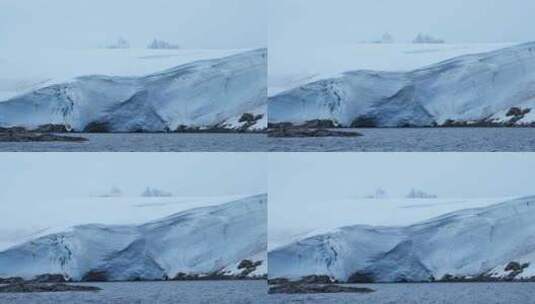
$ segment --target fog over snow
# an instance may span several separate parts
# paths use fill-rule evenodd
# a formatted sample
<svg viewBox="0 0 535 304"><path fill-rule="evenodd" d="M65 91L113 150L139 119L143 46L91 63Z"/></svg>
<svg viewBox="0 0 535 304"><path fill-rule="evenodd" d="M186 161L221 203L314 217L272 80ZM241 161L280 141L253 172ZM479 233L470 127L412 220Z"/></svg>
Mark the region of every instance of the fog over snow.
<svg viewBox="0 0 535 304"><path fill-rule="evenodd" d="M269 1L269 69L268 84L270 96L318 80L338 76L345 71L366 69L386 71L408 71L462 55L486 52L529 41L535 41L535 33L531 29L535 26L535 22L530 15L535 9L535 2L524 0L503 1L495 0L482 0L466 1L462 0L442 1L409 0L405 1L385 0L335 0L331 1L281 0ZM446 41L442 44L411 43L421 33ZM378 44L373 42L380 40L387 32L393 40L388 43Z"/></svg>
<svg viewBox="0 0 535 304"><path fill-rule="evenodd" d="M150 1L140 0L83 0L79 1L61 0L1 0L0 5L0 48L93 48L105 44L113 43L120 37L126 40L132 48L144 48L155 38L178 44L183 48L194 49L225 49L265 47L267 33L266 2L261 0L154 0Z"/></svg>
<svg viewBox="0 0 535 304"><path fill-rule="evenodd" d="M2 189L0 196L0 248L21 242L33 236L58 231L74 225L92 223L109 224L139 224L185 210L197 207L224 203L247 196L267 192L265 155L258 153L235 154L231 153L28 153L5 153L0 160L0 182ZM141 193L148 185L172 193L174 197L142 197ZM104 197L114 188L120 189L120 195Z"/></svg>
<svg viewBox="0 0 535 304"><path fill-rule="evenodd" d="M515 197L533 195L535 191L531 182L535 177L535 173L531 169L535 164L535 156L528 154L494 153L462 153L458 154L440 153L329 153L329 155L313 153L270 154L268 223L269 235L269 247L274 248L307 235L315 234L338 227L359 224L391 226L408 225L450 212L462 209L487 206ZM435 194L437 198L405 198L412 188ZM377 199L366 198L380 188L384 189L388 196Z"/></svg>
<svg viewBox="0 0 535 304"><path fill-rule="evenodd" d="M319 45L344 44L378 40L385 33L390 33L395 42L408 42L413 40L418 33L426 33L451 43L476 43L517 42L535 40L535 34L532 30L535 24L531 15L535 8L535 2L527 0L513 0L509 1L493 0L478 0L468 1L462 0L440 1L412 0L401 1L391 0L334 0L330 1L308 0L269 0L269 45L274 47L304 44Z"/></svg>

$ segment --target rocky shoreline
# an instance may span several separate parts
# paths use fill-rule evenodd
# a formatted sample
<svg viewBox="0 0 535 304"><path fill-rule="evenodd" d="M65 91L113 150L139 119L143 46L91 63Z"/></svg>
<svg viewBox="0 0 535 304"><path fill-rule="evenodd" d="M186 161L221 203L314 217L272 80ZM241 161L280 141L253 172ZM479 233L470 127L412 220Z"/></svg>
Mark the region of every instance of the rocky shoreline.
<svg viewBox="0 0 535 304"><path fill-rule="evenodd" d="M12 283L4 286L0 286L0 293L24 293L47 292L58 292L81 291L98 291L102 289L92 286L87 286L73 285L62 283Z"/></svg>
<svg viewBox="0 0 535 304"><path fill-rule="evenodd" d="M0 142L50 142L54 141L65 142L84 142L88 139L82 137L76 136L68 136L39 131L30 131L24 128L18 127L14 127L10 128L0 128Z"/></svg>
<svg viewBox="0 0 535 304"><path fill-rule="evenodd" d="M271 294L303 294L326 293L370 293L376 291L372 289L365 287L356 287L344 286L336 284L315 284L293 283L287 283L278 285L270 286L268 293Z"/></svg>

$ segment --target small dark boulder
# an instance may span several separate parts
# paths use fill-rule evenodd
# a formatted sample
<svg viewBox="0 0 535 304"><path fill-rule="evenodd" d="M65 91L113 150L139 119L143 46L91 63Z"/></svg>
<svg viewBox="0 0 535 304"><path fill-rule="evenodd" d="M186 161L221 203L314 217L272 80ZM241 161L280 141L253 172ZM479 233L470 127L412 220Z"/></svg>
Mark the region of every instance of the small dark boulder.
<svg viewBox="0 0 535 304"><path fill-rule="evenodd" d="M517 107L511 107L506 114L506 116L519 116L523 113L521 108Z"/></svg>
<svg viewBox="0 0 535 304"><path fill-rule="evenodd" d="M238 122L254 122L255 120L255 115L251 113L245 113L239 118Z"/></svg>

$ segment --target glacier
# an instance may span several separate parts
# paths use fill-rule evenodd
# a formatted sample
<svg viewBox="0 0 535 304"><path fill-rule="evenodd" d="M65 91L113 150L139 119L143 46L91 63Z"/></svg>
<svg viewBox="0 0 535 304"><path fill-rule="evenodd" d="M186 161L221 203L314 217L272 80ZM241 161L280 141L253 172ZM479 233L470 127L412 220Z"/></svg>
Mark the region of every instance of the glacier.
<svg viewBox="0 0 535 304"><path fill-rule="evenodd" d="M362 283L379 282L402 282L463 281L534 280L535 273L535 195L506 201L491 206L454 211L422 222L405 226L381 226L359 225L342 227L329 232L308 237L270 251L268 255L268 271L270 279L284 278L296 280L313 275L323 275L340 282Z"/></svg>
<svg viewBox="0 0 535 304"><path fill-rule="evenodd" d="M331 121L334 126L345 127L407 127L483 125L488 126L518 126L535 125L535 84L535 42L523 44L483 53L464 55L410 71L403 72L366 70L348 71L339 76L315 81L277 94L269 98L268 116L270 124L290 123L296 125L302 125L309 121L322 120Z"/></svg>
<svg viewBox="0 0 535 304"><path fill-rule="evenodd" d="M45 125L63 125L67 130L79 132L157 132L211 129L226 130L261 130L267 126L267 49L257 49L219 58L196 61L144 76L116 76L94 75L80 76L71 81L50 85L9 99L0 103L0 127L24 127L28 129L35 129Z"/></svg>
<svg viewBox="0 0 535 304"><path fill-rule="evenodd" d="M191 209L140 225L114 225L90 224L75 226L65 231L42 236L0 252L0 277L20 277L29 280L43 274L62 274L67 280L80 281L102 280L108 281L154 280L189 278L220 277L260 278L266 275L267 227L267 194L260 194L218 205Z"/></svg>

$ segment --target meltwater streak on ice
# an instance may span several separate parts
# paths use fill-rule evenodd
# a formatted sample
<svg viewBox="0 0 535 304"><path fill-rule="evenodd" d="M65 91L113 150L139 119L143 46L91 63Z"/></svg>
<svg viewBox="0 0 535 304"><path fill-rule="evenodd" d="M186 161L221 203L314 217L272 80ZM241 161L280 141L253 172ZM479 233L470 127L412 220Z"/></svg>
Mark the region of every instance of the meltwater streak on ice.
<svg viewBox="0 0 535 304"><path fill-rule="evenodd" d="M32 129L45 124L56 124L65 125L75 131L82 131L90 126L104 132L126 132L143 131L148 132L173 131L179 128L219 128L236 129L244 126L248 129L264 129L266 123L267 49L258 49L222 58L197 61L141 77L127 77L95 75L78 77L74 81L48 86L0 103L0 126L5 127L20 126ZM239 118L246 113L251 113L256 120L252 124Z"/></svg>
<svg viewBox="0 0 535 304"><path fill-rule="evenodd" d="M174 277L179 273L205 275L214 273L237 274L242 272L235 266L246 258L263 263L247 276L261 276L266 274L265 255L267 244L266 210L267 196L262 194L219 205L188 210L154 221L140 225L123 225L119 226L94 224L75 226L70 230L41 237L11 248L0 253L0 277L9 277L18 276L28 279L40 274L53 273L61 274L74 280L81 280L90 272L103 273L107 280L155 280Z"/></svg>
<svg viewBox="0 0 535 304"><path fill-rule="evenodd" d="M470 278L482 276L489 278L504 279L527 279L535 276L535 240L533 236L535 229L535 197L528 197L508 201L487 207L461 210L440 216L421 223L403 227L369 226L358 225L339 228L334 232L303 239L281 248L269 252L269 278L284 277L294 279L313 274L324 274L342 281L351 281L355 274L374 282L429 281L442 279L447 275ZM520 273L513 273L516 269L505 270L510 262L516 262L525 266Z"/></svg>
<svg viewBox="0 0 535 304"><path fill-rule="evenodd" d="M300 124L309 120L322 119L331 120L343 127L356 126L395 127L406 126L424 126L441 125L450 120L461 122L481 121L497 123L511 123L517 125L529 124L535 121L535 110L531 111L535 104L535 43L533 42L485 53L461 56L409 72L387 72L364 70L347 72L339 77L321 80L270 97L269 121L273 123L287 122ZM521 112L511 116L509 112L512 107L519 107Z"/></svg>

